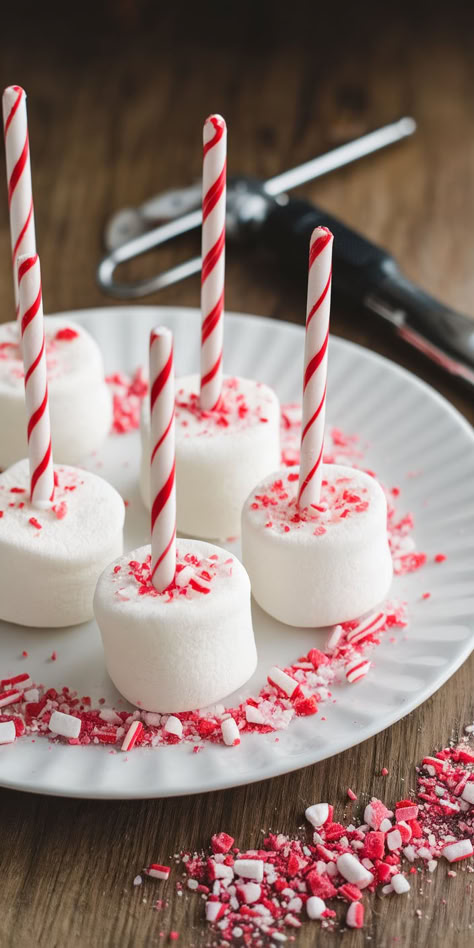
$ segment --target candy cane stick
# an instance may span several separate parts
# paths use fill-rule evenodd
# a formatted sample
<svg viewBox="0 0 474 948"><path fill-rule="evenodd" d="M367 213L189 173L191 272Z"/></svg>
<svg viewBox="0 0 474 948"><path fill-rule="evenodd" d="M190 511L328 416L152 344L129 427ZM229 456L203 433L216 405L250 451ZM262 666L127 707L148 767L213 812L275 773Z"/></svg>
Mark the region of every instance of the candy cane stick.
<svg viewBox="0 0 474 948"><path fill-rule="evenodd" d="M203 130L203 173L201 307L202 319L200 405L205 410L212 410L218 405L222 387L223 316L224 298L226 185L226 160L227 132L225 120L220 115L211 115L205 122Z"/></svg>
<svg viewBox="0 0 474 948"><path fill-rule="evenodd" d="M161 327L151 331L150 339L150 399L151 421L151 496L152 500L151 521L151 553L152 557L151 572L152 583L159 592L163 591L173 582L176 568L176 542L175 445L174 413L175 395L172 333L169 329Z"/></svg>
<svg viewBox="0 0 474 948"><path fill-rule="evenodd" d="M3 114L10 224L14 287L17 316L19 312L19 303L17 269L18 257L23 254L34 254L36 249L28 128L27 124L26 93L20 86L10 86L4 90L2 103L3 107Z"/></svg>
<svg viewBox="0 0 474 948"><path fill-rule="evenodd" d="M304 508L319 502L321 486L321 467L323 451L327 371L327 348L328 344L332 265L332 254L333 234L325 227L318 227L313 232L310 244L304 367L302 429L298 500L299 507Z"/></svg>
<svg viewBox="0 0 474 948"><path fill-rule="evenodd" d="M25 398L28 423L27 431L30 472L30 498L32 503L39 508L46 508L50 506L54 495L54 474L51 442L43 314L40 265L38 254L32 256L21 255L18 259L19 306L22 350L25 376Z"/></svg>

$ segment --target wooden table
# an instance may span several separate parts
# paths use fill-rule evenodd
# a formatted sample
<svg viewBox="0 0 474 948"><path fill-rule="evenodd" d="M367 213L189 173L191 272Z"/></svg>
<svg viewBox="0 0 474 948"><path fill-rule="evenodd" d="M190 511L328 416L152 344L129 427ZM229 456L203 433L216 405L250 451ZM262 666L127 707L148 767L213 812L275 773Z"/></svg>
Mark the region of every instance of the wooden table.
<svg viewBox="0 0 474 948"><path fill-rule="evenodd" d="M409 275L452 305L469 312L474 296L474 145L472 41L474 18L462 5L414 5L407 18L388 4L353 5L328 11L313 4L292 4L283 14L267 3L228 5L207 19L203 5L180 15L157 4L122 0L103 11L85 3L72 23L63 7L25 16L25 8L3 26L2 84L23 83L29 93L36 218L47 312L105 303L93 280L103 224L114 208L139 202L162 188L189 182L200 173L200 122L212 109L224 112L230 129L230 169L264 177L407 112L417 116L420 131L411 141L306 187L304 193L393 251ZM2 881L1 946L100 947L163 945L171 929L179 930L181 946L210 944L199 899L175 896L174 885L132 888L133 876L152 856L166 859L182 847L201 847L216 828L226 828L244 846L257 842L263 827L294 833L306 804L321 799L338 800L342 815L347 785L394 800L414 785L414 763L437 746L457 737L472 717L472 658L433 698L391 729L326 763L246 788L175 800L113 803L54 799L1 791L0 877ZM297 937L298 945L393 946L460 948L472 942L472 884L464 871L448 881L444 865L432 877L416 880L409 899L370 899L365 931L331 936L308 924ZM228 262L227 308L302 321L305 292L262 261L231 251ZM334 309L332 330L389 356L431 383L467 415L472 408L467 397L442 374L375 324L366 323L358 313ZM0 245L2 318L11 318L12 301L6 197L1 193ZM159 294L156 303L197 304L198 282L191 280ZM164 890L170 903L160 915L152 909L153 895ZM163 266L177 260L179 250L170 247L161 254ZM387 778L374 776L385 765L390 772Z"/></svg>

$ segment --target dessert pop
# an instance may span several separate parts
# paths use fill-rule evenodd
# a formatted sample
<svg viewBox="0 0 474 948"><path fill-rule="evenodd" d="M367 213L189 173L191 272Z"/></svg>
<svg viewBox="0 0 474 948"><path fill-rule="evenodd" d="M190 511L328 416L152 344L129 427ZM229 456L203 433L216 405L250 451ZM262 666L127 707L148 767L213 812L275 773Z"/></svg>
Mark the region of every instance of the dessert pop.
<svg viewBox="0 0 474 948"><path fill-rule="evenodd" d="M204 122L203 135L203 175L201 307L202 312L200 403L203 410L211 410L217 407L221 394L222 386L224 285L225 269L226 164L227 132L225 120L219 115L212 115Z"/></svg>
<svg viewBox="0 0 474 948"><path fill-rule="evenodd" d="M2 99L8 194L14 287L17 316L19 312L19 296L17 270L17 261L20 254L34 254L36 249L29 143L25 91L19 86L15 85L5 88Z"/></svg>

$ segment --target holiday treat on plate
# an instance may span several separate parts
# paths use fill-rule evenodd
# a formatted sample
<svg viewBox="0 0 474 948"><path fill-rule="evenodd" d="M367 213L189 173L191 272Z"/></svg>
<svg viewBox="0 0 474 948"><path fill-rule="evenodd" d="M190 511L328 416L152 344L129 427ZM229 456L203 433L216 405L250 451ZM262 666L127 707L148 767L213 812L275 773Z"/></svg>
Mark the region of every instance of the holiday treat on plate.
<svg viewBox="0 0 474 948"><path fill-rule="evenodd" d="M151 544L119 558L105 569L98 582L94 602L94 612L102 635L107 669L118 690L132 703L151 712L179 712L196 709L216 702L246 682L254 672L257 660L250 609L250 583L243 565L227 551L203 541L176 538L176 516L174 407L175 395L172 334L167 328L152 330L150 341L151 491Z"/></svg>
<svg viewBox="0 0 474 948"><path fill-rule="evenodd" d="M85 330L69 320L46 317L44 321L46 360L49 389L50 422L56 461L73 465L100 446L110 430L112 418L111 397L105 381L102 357L97 344ZM19 312L17 265L19 254L35 254L35 234L25 92L19 87L13 86L6 89L3 95L3 109L14 287L17 316ZM18 319L0 325L0 469L9 466L27 454L24 379L20 329Z"/></svg>
<svg viewBox="0 0 474 948"><path fill-rule="evenodd" d="M267 386L254 380L223 376L223 333L226 173L226 126L222 117L214 115L206 120L204 127L202 261L201 307L202 311L201 374L176 380L176 477L178 530L187 534L212 538L227 538L239 535L242 504L253 485L275 468L280 462L279 427L279 405L276 394ZM149 470L150 440L149 405L144 401L142 417L142 463L140 480L142 496L146 505L150 506Z"/></svg>
<svg viewBox="0 0 474 948"><path fill-rule="evenodd" d="M392 578L392 564L387 535L387 505L383 490L375 479L361 471L340 465L322 463L326 390L331 276L332 234L321 226L313 232L310 249L303 390L303 412L300 467L286 468L266 477L251 492L244 505L242 515L242 539L243 561L250 576L254 598L266 612L288 625L307 627L331 625L354 619L375 606L387 594Z"/></svg>
<svg viewBox="0 0 474 948"><path fill-rule="evenodd" d="M24 369L24 396L26 404L28 453L29 460L21 460L0 474L0 619L35 627L58 627L81 623L93 616L92 602L97 579L107 563L123 551L124 504L118 493L99 476L68 466L53 466L43 325L40 267L37 255L19 257L19 299Z"/></svg>

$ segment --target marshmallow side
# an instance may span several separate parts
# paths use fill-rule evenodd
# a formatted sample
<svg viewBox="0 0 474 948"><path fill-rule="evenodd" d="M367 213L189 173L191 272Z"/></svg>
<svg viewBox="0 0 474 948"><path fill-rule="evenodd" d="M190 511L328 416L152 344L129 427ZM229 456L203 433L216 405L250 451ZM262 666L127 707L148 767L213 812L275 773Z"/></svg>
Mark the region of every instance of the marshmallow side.
<svg viewBox="0 0 474 948"><path fill-rule="evenodd" d="M274 484L282 485L283 491L293 502L296 496L299 469L289 468L279 471L255 487L244 504L242 516L242 542L243 562L249 574L254 598L263 609L281 622L298 627L315 627L328 626L353 619L363 614L383 600L390 587L393 571L387 533L387 505L383 490L375 479L364 473L341 465L323 465L323 479L341 495L346 488L348 497L361 497L363 509L357 513L355 501L348 504L349 514L341 517L344 506L335 511L323 512L306 522L292 523L291 516L285 517L287 501L278 502L276 506L262 504L256 497L280 497L282 490L275 492ZM322 501L328 495L323 486Z"/></svg>
<svg viewBox="0 0 474 948"><path fill-rule="evenodd" d="M150 551L150 546L143 547L119 559L106 568L98 583L94 601L95 616L101 632L108 673L121 694L137 707L156 712L178 712L198 709L221 700L248 680L256 669L257 657L251 618L249 578L241 563L227 552L211 544L195 540L179 539L177 543L178 558L188 553L200 559L217 555L229 568L226 575L216 575L211 582L209 594L177 595L172 601L166 593L158 595L139 594L140 585L129 575L130 562L143 562Z"/></svg>
<svg viewBox="0 0 474 948"><path fill-rule="evenodd" d="M110 431L112 420L112 400L104 378L104 370L101 352L95 340L81 327L70 320L46 316L44 320L47 357L49 398L53 452L56 463L75 464L99 447ZM27 455L26 429L27 425L25 406L23 367L16 323L0 324L0 468L6 468ZM57 334L64 330L73 330L72 338L58 339Z"/></svg>
<svg viewBox="0 0 474 948"><path fill-rule="evenodd" d="M107 563L122 553L125 509L122 498L107 482L94 474L67 466L55 466L59 486L55 490L54 510L38 510L29 503L29 464L24 459L0 475L0 619L32 627L60 627L77 624L91 619L93 614L92 602L97 580Z"/></svg>
<svg viewBox="0 0 474 948"><path fill-rule="evenodd" d="M236 381L238 389L229 391L226 396L231 402L227 426L215 423L210 412L202 419L178 406L189 394L199 391L199 376L189 376L177 379L176 447L177 528L183 534L213 538L230 538L240 535L240 521L242 505L252 487L280 464L280 412L278 399L272 390L261 383L245 379L226 379L224 384ZM149 406L146 399L143 404L141 420L142 454L140 488L145 505L149 508L149 463L150 441ZM242 402L249 410L239 416L239 406Z"/></svg>

